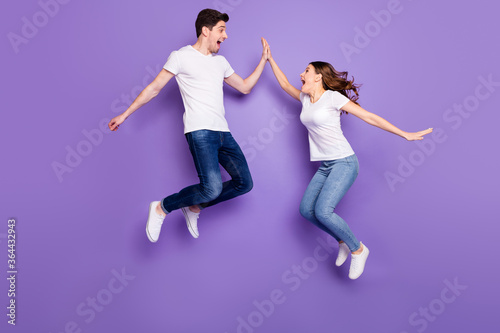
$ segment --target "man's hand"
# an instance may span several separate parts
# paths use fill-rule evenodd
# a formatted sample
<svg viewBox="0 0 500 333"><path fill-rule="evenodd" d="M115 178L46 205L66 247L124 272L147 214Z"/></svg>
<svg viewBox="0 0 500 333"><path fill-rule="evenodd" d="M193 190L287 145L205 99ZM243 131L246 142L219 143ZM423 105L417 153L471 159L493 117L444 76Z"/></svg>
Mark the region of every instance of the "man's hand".
<svg viewBox="0 0 500 333"><path fill-rule="evenodd" d="M261 38L261 40L263 48L262 59L266 61L268 61L271 57L271 55L268 43L267 42L264 38Z"/></svg>
<svg viewBox="0 0 500 333"><path fill-rule="evenodd" d="M267 57L269 53L267 43L265 39L261 38L262 45L263 47L263 51L261 59L259 63L252 74L245 79L242 79L238 74L234 73L230 76L224 79L225 83L244 94L249 94L259 79L262 73L267 62Z"/></svg>
<svg viewBox="0 0 500 333"><path fill-rule="evenodd" d="M118 116L113 118L109 123L108 126L109 127L111 131L116 131L119 127L119 125L123 123L125 121L126 117L122 114Z"/></svg>

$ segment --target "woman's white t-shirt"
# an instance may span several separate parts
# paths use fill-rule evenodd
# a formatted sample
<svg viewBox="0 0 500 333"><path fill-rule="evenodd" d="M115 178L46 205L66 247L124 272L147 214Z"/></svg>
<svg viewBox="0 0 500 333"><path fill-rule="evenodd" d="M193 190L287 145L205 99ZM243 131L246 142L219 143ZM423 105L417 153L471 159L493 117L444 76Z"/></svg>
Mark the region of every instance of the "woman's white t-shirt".
<svg viewBox="0 0 500 333"><path fill-rule="evenodd" d="M185 111L183 116L184 126L184 133L205 129L216 131L229 132L229 128L225 116L225 111L223 101L223 87L224 79L232 75L234 71L224 56L214 54L204 55L189 45L171 53L163 68L175 75L183 100Z"/></svg>
<svg viewBox="0 0 500 333"><path fill-rule="evenodd" d="M340 120L341 108L350 100L337 91L327 90L323 94L315 103L311 103L309 94L300 93L300 99L303 105L300 120L308 130L309 135L310 153L310 157L311 161L325 161L343 158L354 154L354 152L343 134L340 124Z"/></svg>

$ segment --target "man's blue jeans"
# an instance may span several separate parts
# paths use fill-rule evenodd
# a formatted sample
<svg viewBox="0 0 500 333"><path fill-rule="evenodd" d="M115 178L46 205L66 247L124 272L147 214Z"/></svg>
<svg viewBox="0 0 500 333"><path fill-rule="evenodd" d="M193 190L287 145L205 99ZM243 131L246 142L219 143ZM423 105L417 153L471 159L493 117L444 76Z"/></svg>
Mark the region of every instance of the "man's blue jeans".
<svg viewBox="0 0 500 333"><path fill-rule="evenodd" d="M207 130L198 130L186 134L186 136L200 181L200 183L195 185L189 186L183 189L178 193L170 195L162 200L161 204L163 211L167 213L180 208L195 205L205 208L236 197L250 191L253 187L253 183L247 162L239 146L232 136L230 132L222 132ZM223 183L222 181L219 164L228 172L232 179Z"/></svg>
<svg viewBox="0 0 500 333"><path fill-rule="evenodd" d="M338 215L334 211L337 205L357 178L359 167L358 161L356 155L352 155L345 158L322 162L320 167L312 179L306 190L300 205L300 213L304 217L339 241L344 241L352 253L360 248L360 244L345 221Z"/></svg>

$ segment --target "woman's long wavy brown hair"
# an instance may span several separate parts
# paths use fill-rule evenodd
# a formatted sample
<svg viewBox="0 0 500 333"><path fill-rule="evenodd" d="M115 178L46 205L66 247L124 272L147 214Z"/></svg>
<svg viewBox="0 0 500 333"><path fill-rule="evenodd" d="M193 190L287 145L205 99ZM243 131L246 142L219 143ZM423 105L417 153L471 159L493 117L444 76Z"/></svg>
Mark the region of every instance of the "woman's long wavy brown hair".
<svg viewBox="0 0 500 333"><path fill-rule="evenodd" d="M317 74L321 74L322 78L323 88L326 90L330 90L337 91L348 98L353 102L359 105L357 101L359 97L358 91L361 85L357 84L354 84L354 76L351 81L347 79L348 73L347 71L341 72L337 71L331 64L324 62L320 61L316 61L310 63L314 68ZM343 114L348 112L342 111Z"/></svg>

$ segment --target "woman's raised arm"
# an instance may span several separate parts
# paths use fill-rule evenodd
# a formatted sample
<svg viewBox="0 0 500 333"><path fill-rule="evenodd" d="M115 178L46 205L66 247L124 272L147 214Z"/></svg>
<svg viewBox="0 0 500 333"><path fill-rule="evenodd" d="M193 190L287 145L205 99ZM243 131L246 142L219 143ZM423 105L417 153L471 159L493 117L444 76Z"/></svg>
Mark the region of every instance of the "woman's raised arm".
<svg viewBox="0 0 500 333"><path fill-rule="evenodd" d="M285 75L278 66L271 54L271 52L268 44L266 40L264 39L265 43L267 44L268 56L268 60L270 64L274 74L280 85L282 89L294 98L300 101L300 93L301 91L290 84L286 76Z"/></svg>

